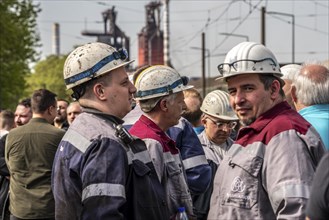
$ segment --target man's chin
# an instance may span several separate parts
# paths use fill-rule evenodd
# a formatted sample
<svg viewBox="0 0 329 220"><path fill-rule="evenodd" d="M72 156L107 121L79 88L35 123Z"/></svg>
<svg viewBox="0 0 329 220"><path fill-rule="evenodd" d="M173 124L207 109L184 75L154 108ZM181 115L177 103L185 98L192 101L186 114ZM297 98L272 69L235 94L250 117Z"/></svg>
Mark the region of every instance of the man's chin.
<svg viewBox="0 0 329 220"><path fill-rule="evenodd" d="M252 124L256 119L255 117L247 118L242 118L244 117L240 118L240 122L241 122L243 126L248 126Z"/></svg>
<svg viewBox="0 0 329 220"><path fill-rule="evenodd" d="M66 120L62 120L61 118L56 118L55 117L54 122L58 123L62 123Z"/></svg>

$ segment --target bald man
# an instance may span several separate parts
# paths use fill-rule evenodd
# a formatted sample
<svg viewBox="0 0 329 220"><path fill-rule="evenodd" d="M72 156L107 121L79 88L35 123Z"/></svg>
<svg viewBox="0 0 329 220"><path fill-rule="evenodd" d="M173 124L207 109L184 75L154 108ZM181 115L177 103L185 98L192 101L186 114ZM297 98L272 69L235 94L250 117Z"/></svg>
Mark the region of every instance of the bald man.
<svg viewBox="0 0 329 220"><path fill-rule="evenodd" d="M71 125L75 118L82 112L82 108L79 103L80 102L73 102L71 103L70 103L66 110L67 118L67 122L68 120L69 125Z"/></svg>
<svg viewBox="0 0 329 220"><path fill-rule="evenodd" d="M318 64L305 64L295 78L291 91L292 96L296 109L306 120L312 124L320 135L324 143L327 150L329 150L329 91L329 70L325 66Z"/></svg>

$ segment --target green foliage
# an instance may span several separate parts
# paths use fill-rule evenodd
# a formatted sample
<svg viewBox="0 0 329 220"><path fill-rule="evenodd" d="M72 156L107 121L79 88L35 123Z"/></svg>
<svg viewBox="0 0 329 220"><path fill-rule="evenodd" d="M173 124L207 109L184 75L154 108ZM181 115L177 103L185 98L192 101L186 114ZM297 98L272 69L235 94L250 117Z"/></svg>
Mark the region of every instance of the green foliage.
<svg viewBox="0 0 329 220"><path fill-rule="evenodd" d="M67 100L70 100L69 92L67 92L64 82L63 75L63 68L65 60L67 56L63 56L49 55L46 59L39 62L35 65L34 69L34 73L26 77L27 87L25 91L27 95L32 94L34 90L38 89L43 88L47 89L57 94L58 98L63 98Z"/></svg>
<svg viewBox="0 0 329 220"><path fill-rule="evenodd" d="M36 19L37 15L40 10L39 5L33 5L31 0L1 0L0 3L0 109L14 109L18 103L19 99L23 98L24 90L26 86L24 78L30 73L29 63L34 62L39 57L35 49L39 46L39 36L37 30L37 26Z"/></svg>

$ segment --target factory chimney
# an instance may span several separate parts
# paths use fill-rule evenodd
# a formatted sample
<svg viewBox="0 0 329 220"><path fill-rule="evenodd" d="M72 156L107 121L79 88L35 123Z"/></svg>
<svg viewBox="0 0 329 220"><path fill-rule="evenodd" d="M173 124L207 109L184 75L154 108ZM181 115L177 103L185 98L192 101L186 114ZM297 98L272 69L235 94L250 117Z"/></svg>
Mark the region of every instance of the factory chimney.
<svg viewBox="0 0 329 220"><path fill-rule="evenodd" d="M55 55L59 56L60 54L60 36L59 25L58 23L54 23L53 25L53 29L52 44L52 53Z"/></svg>

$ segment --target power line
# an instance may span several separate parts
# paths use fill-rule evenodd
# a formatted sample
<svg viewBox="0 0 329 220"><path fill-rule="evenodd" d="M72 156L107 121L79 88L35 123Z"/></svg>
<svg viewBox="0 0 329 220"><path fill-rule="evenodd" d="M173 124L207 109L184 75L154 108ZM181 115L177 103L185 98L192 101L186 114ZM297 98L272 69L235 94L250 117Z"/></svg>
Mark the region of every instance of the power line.
<svg viewBox="0 0 329 220"><path fill-rule="evenodd" d="M250 12L249 10L249 13L236 25L230 33L231 34L232 34L239 28L241 24L245 22L247 19L253 12L262 1L263 0L260 0L256 5L255 4ZM211 53L212 53L221 46L222 46L225 41L229 38L229 35L227 36L217 45L212 49Z"/></svg>
<svg viewBox="0 0 329 220"><path fill-rule="evenodd" d="M222 13L212 22L210 22L208 26L212 25L218 21L228 10L235 1L236 0L232 0ZM248 17L253 11L262 1L263 0L260 0L247 15L243 20L239 22L239 24L235 27L231 33L235 33L234 32ZM198 60L192 62L188 64L181 67L180 70L185 69L185 68L189 67L197 62L200 62L199 58ZM185 46L187 44L191 41L199 34L205 29L203 28L195 34L188 42L184 43ZM224 40L211 51L210 54L212 53L219 47L224 43L229 36L228 36L224 38Z"/></svg>
<svg viewBox="0 0 329 220"><path fill-rule="evenodd" d="M317 5L321 6L325 8L329 8L329 5L325 5L320 3L319 2L314 0L310 0L310 2L312 2L316 5Z"/></svg>
<svg viewBox="0 0 329 220"><path fill-rule="evenodd" d="M297 25L295 21L295 26L305 29L320 33L321 34L328 35L328 32L323 31L316 29L310 28L310 27L298 24ZM291 24L291 21L288 21L280 17L273 15L270 14L270 16L278 20L284 21L285 22L289 24Z"/></svg>
<svg viewBox="0 0 329 220"><path fill-rule="evenodd" d="M234 2L236 2L236 0L231 0L227 7L223 10L223 11L213 22L209 22L208 27L215 23L217 21L224 15ZM198 36L204 31L205 27L204 27L199 30L200 31L195 32L195 34L189 39L185 42L183 42L183 46L184 45L188 44Z"/></svg>

